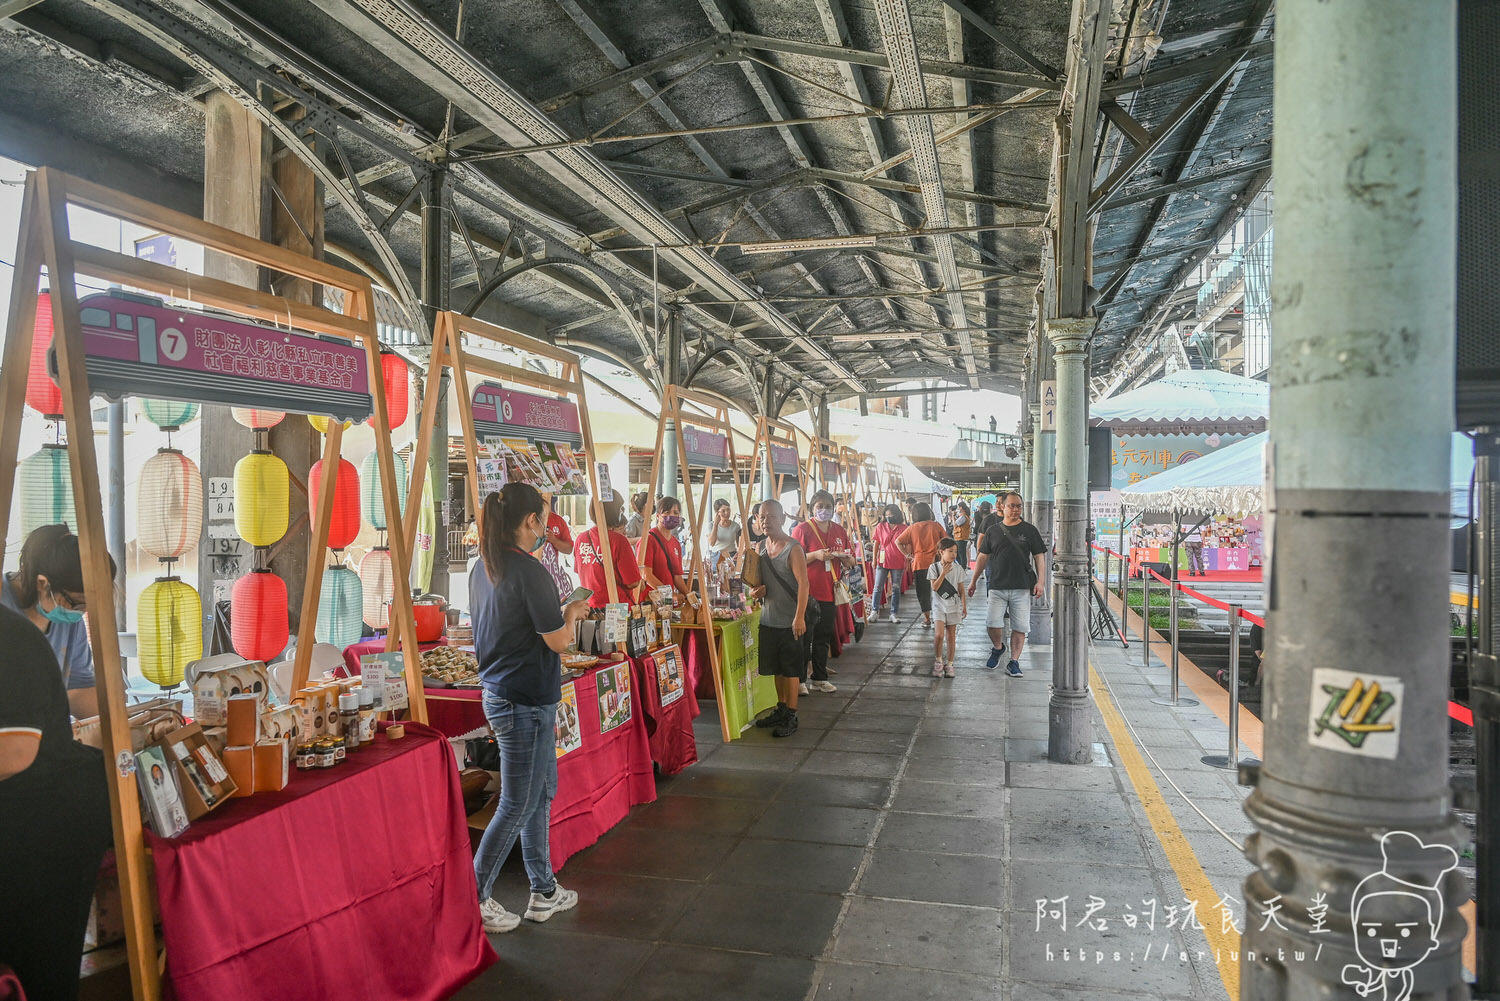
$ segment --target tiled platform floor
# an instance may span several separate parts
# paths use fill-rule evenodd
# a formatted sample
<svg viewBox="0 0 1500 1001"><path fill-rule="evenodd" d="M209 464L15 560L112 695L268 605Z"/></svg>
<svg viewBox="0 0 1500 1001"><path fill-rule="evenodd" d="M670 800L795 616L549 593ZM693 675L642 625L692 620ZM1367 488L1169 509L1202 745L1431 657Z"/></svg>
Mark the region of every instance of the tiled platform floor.
<svg viewBox="0 0 1500 1001"><path fill-rule="evenodd" d="M800 733L779 741L762 729L724 747L711 702L698 722L701 763L659 784L659 801L637 809L600 843L570 860L559 878L582 895L577 910L492 939L502 960L458 995L512 1001L659 1001L729 997L757 999L901 999L1219 999L1226 993L1202 931L1166 927L1165 908L1182 904L1184 894L1096 713L1096 765L1062 766L1044 761L1051 650L1028 650L1020 680L982 668L988 646L979 609L960 629L958 678L931 679L930 633L918 621L875 625L836 662L838 693L804 696ZM1093 664L1110 682L1116 703L1179 786L1237 841L1248 831L1231 776L1200 764L1200 739L1214 751L1225 730L1211 714L1152 705L1167 683L1160 664L1142 670L1138 651L1098 646ZM1249 863L1157 776L1159 785L1218 893L1236 897ZM527 887L516 856L497 883L496 896L512 910L524 905ZM1037 902L1067 897L1067 931L1051 913L1039 920ZM1219 921L1213 901L1202 901L1200 921ZM1158 905L1154 931L1145 927L1151 901ZM1105 904L1086 922L1091 895Z"/></svg>

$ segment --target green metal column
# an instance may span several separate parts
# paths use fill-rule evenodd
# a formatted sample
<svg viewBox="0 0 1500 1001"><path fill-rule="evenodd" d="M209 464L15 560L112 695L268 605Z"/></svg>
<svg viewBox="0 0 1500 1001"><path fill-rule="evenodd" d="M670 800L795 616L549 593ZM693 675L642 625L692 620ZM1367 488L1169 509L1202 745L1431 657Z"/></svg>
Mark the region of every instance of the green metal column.
<svg viewBox="0 0 1500 1001"><path fill-rule="evenodd" d="M1465 998L1460 951L1466 925L1456 909L1468 896L1453 847L1461 842L1448 785L1449 434L1454 422L1456 183L1456 6L1424 0L1283 0L1277 4L1274 143L1277 237L1274 249L1270 475L1266 491L1273 543L1267 576L1268 640L1264 670L1265 760L1245 810L1255 825L1245 853L1258 866L1244 886L1247 920L1242 998ZM1277 922L1260 917L1268 900L1278 906Z"/></svg>

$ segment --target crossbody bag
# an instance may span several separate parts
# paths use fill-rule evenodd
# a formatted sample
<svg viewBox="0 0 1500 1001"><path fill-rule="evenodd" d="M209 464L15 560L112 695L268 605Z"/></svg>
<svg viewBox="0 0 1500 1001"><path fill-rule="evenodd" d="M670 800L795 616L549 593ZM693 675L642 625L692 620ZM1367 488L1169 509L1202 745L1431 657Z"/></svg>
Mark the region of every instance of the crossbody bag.
<svg viewBox="0 0 1500 1001"><path fill-rule="evenodd" d="M852 605L852 597L842 578L841 574L835 561L829 561L831 568L830 575L833 579L833 600L836 605ZM808 526L817 539L822 549L828 549L830 544L828 539L812 522L808 522Z"/></svg>
<svg viewBox="0 0 1500 1001"><path fill-rule="evenodd" d="M769 555L766 547L768 543L762 542L759 554L762 558L761 566L763 571L769 570L771 576L787 595L788 593L795 604L797 593L795 581L788 582ZM808 630L813 631L821 616L821 608L818 602L810 598L804 613L804 620Z"/></svg>
<svg viewBox="0 0 1500 1001"><path fill-rule="evenodd" d="M997 526L1007 542L1022 560L1022 564L1026 572L1028 583L1028 590L1035 588L1038 581L1037 574L1032 561L1025 552L1015 541L1004 524Z"/></svg>

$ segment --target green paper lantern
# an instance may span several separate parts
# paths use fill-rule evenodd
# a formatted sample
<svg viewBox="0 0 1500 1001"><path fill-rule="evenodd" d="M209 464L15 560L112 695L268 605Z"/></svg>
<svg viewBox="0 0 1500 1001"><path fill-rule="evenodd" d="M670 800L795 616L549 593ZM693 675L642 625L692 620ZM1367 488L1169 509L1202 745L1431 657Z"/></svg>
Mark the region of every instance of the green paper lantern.
<svg viewBox="0 0 1500 1001"><path fill-rule="evenodd" d="M77 531L72 479L66 445L46 444L37 452L23 459L19 465L19 517L22 540L40 526L63 523L72 531Z"/></svg>
<svg viewBox="0 0 1500 1001"><path fill-rule="evenodd" d="M360 488L362 515L365 521L375 529L384 531L388 528L385 503L381 484L378 452L372 451L363 460L360 470ZM399 508L404 517L409 480L407 465L402 455L394 454L393 459Z"/></svg>
<svg viewBox="0 0 1500 1001"><path fill-rule="evenodd" d="M358 642L363 635L363 589L358 573L344 565L325 568L321 584L315 628L315 636L318 642L330 643L341 649Z"/></svg>
<svg viewBox="0 0 1500 1001"><path fill-rule="evenodd" d="M139 404L141 415L163 430L174 430L196 419L199 413L200 405L196 403L149 399L140 399Z"/></svg>

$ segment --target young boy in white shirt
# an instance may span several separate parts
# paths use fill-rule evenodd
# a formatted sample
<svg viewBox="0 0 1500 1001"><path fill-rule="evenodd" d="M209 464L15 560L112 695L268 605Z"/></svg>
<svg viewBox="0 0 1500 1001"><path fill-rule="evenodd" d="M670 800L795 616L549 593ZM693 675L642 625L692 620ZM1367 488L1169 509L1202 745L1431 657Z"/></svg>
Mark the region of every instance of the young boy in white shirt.
<svg viewBox="0 0 1500 1001"><path fill-rule="evenodd" d="M932 671L934 677L955 678L954 666L957 625L967 616L967 586L970 572L957 561L958 544L953 538L943 538L938 545L938 558L929 567L927 572L931 587L933 605L935 662ZM946 637L947 657L943 657L943 645Z"/></svg>

